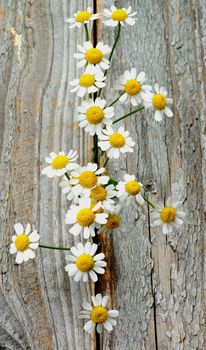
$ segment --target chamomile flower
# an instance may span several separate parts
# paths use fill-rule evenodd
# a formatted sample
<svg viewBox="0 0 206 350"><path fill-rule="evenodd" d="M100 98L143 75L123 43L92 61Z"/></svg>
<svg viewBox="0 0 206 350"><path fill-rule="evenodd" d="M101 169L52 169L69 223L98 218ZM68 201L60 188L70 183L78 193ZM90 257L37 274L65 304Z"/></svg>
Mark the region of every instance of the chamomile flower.
<svg viewBox="0 0 206 350"><path fill-rule="evenodd" d="M120 127L117 132L113 130L111 126L107 126L107 128L103 130L103 134L99 135L100 142L99 140L98 145L103 151L107 151L107 155L110 159L114 158L115 159L119 158L121 152L122 153L132 152L134 151L133 147L135 143L130 136L129 138L129 132L125 131L124 127Z"/></svg>
<svg viewBox="0 0 206 350"><path fill-rule="evenodd" d="M141 194L141 190L143 186L141 183L136 180L134 175L130 175L126 174L125 176L124 174L124 181L120 181L117 185L116 187L117 191L117 197L121 198L120 199L120 201L126 201L126 204L129 205L133 197L134 197L139 204L144 204L144 200Z"/></svg>
<svg viewBox="0 0 206 350"><path fill-rule="evenodd" d="M78 108L78 119L80 122L80 127L85 129L89 134L93 136L95 134L99 135L102 131L103 127L106 125L111 125L112 123L112 118L114 115L114 108L112 107L106 107L106 105L107 101L99 98L96 98L95 102L91 99L86 101L83 101L82 105Z"/></svg>
<svg viewBox="0 0 206 350"><path fill-rule="evenodd" d="M74 275L74 280L77 282L81 280L81 279L85 282L87 282L89 276L93 282L97 282L98 278L97 274L104 274L105 272L106 262L104 261L105 255L102 253L95 255L98 247L97 244L92 244L88 241L85 245L85 247L82 243L78 243L76 247L71 247L71 253L74 255L69 255L68 259L72 262L65 267L65 269L68 273L70 277Z"/></svg>
<svg viewBox="0 0 206 350"><path fill-rule="evenodd" d="M101 186L103 185L98 185L91 190L91 192L90 197L93 202L94 200L94 203L98 203L100 204L100 208L103 208L104 210L108 210L112 209L115 203L113 199L112 198L116 197L116 193L114 185L113 186L112 184L105 187Z"/></svg>
<svg viewBox="0 0 206 350"><path fill-rule="evenodd" d="M78 27L79 28L84 24L86 24L99 18L100 16L100 14L93 14L92 12L92 8L90 7L88 7L86 11L79 11L73 15L73 17L67 19L64 21L70 24L72 24L68 27L71 28Z"/></svg>
<svg viewBox="0 0 206 350"><path fill-rule="evenodd" d="M40 236L37 232L36 230L35 230L31 232L31 229L30 224L27 224L25 231L21 223L18 223L14 225L14 229L16 234L12 236L12 243L10 247L10 254L16 254L16 263L20 264L25 261L25 262L35 257L35 254L33 250L37 249L39 245L39 240Z"/></svg>
<svg viewBox="0 0 206 350"><path fill-rule="evenodd" d="M120 213L122 209L121 205L119 204L108 211L108 215L107 222L103 227L99 229L98 234L103 233L108 233L112 232L112 231L120 226L121 220Z"/></svg>
<svg viewBox="0 0 206 350"><path fill-rule="evenodd" d="M98 213L98 209L101 208L99 204L93 206L92 207L90 198L85 197L79 199L79 205L71 205L71 206L66 215L66 223L70 225L74 224L70 230L68 231L75 236L77 236L82 232L85 239L88 239L90 236L94 237L95 235L95 228L99 228L101 224L102 225L107 222L108 213Z"/></svg>
<svg viewBox="0 0 206 350"><path fill-rule="evenodd" d="M114 326L116 326L117 321L113 318L117 318L119 316L119 312L116 310L108 310L107 306L109 298L108 296L104 296L104 297L100 294L95 295L97 296L93 296L91 297L92 301L92 304L85 302L82 305L82 306L84 310L80 312L79 317L80 318L89 320L85 323L84 328L84 330L90 334L92 334L95 329L95 327L98 333L102 333L103 329L107 330L108 332L112 331Z"/></svg>
<svg viewBox="0 0 206 350"><path fill-rule="evenodd" d="M90 41L88 41L83 44L83 46L79 45L77 47L80 52L81 53L75 53L74 56L77 59L81 61L77 64L77 67L82 67L86 65L93 65L98 66L103 70L108 70L110 65L109 60L104 56L106 56L111 52L111 48L107 45L104 45L103 42L99 42L94 48Z"/></svg>
<svg viewBox="0 0 206 350"><path fill-rule="evenodd" d="M103 21L106 26L110 26L114 27L118 25L119 23L124 26L125 23L129 25L134 25L136 20L136 18L132 18L136 15L137 12L131 13L131 11L132 9L130 5L127 9L125 8L116 8L115 6L111 6L111 10L105 9L103 11L103 15L108 19L106 19Z"/></svg>
<svg viewBox="0 0 206 350"><path fill-rule="evenodd" d="M74 192L76 191L72 191L73 187L73 185L71 185L70 180L65 176L61 182L60 182L59 186L61 187L62 191L63 194L67 194L67 198L70 202L72 199L73 203L77 204L79 201L79 195Z"/></svg>
<svg viewBox="0 0 206 350"><path fill-rule="evenodd" d="M123 75L120 77L118 85L116 86L116 90L123 90L124 94L120 97L119 101L123 103L128 102L129 102L134 106L136 106L141 103L144 99L145 93L151 91L152 87L148 85L144 85L145 80L146 82L145 73L143 72L139 72L141 73L137 74L136 68L132 68L131 71L125 71Z"/></svg>
<svg viewBox="0 0 206 350"><path fill-rule="evenodd" d="M161 203L161 202L156 205L155 210L152 214L152 218L153 220L152 226L157 226L162 225L162 229L164 234L168 234L172 232L175 227L178 227L183 224L183 220L185 217L185 213L181 210L182 204L181 202L176 200L169 197L165 207L163 203Z"/></svg>
<svg viewBox="0 0 206 350"><path fill-rule="evenodd" d="M105 168L98 168L97 164L93 163L88 163L87 166L77 168L77 170L73 172L71 172L70 183L73 186L72 191L73 193L74 191L76 196L82 195L88 197L90 196L91 192L92 189L98 185L105 185L109 182L109 177L107 176L101 175L105 172Z"/></svg>
<svg viewBox="0 0 206 350"><path fill-rule="evenodd" d="M50 178L54 177L55 176L61 176L67 172L73 170L79 166L75 163L75 162L78 157L77 152L72 150L71 149L67 155L63 152L60 152L57 154L53 152L50 153L50 157L46 157L45 160L50 165L42 170L42 174L46 175Z"/></svg>
<svg viewBox="0 0 206 350"><path fill-rule="evenodd" d="M80 79L75 79L69 83L73 87L71 91L73 94L73 92L77 92L77 96L82 97L87 93L94 93L98 91L99 89L104 87L105 85L104 81L106 78L100 68L93 65L89 65L88 67L87 65L85 72L78 78Z"/></svg>
<svg viewBox="0 0 206 350"><path fill-rule="evenodd" d="M155 114L154 116L155 120L160 121L162 120L164 114L168 116L168 117L172 117L173 116L173 112L167 106L173 103L173 100L172 99L167 97L167 92L164 87L160 87L160 89L158 84L155 84L154 89L155 87L155 93L153 93L147 92L145 95L145 106L150 108L151 107L155 110Z"/></svg>

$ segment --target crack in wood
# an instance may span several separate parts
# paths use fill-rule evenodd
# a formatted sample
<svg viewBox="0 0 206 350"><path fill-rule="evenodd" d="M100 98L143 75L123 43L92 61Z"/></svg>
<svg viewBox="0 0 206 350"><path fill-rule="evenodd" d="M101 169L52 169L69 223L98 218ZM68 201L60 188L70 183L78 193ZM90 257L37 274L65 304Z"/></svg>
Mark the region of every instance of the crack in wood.
<svg viewBox="0 0 206 350"><path fill-rule="evenodd" d="M153 268L152 266L150 275L151 283L151 290L153 298L153 310L154 326L155 344L155 350L158 350L158 340L157 327L157 323L156 306L156 298L154 288L153 278L154 270L154 266ZM149 239L151 246L151 258L153 262L152 250L152 246L151 229L150 211L150 208L148 204L147 204L148 222Z"/></svg>

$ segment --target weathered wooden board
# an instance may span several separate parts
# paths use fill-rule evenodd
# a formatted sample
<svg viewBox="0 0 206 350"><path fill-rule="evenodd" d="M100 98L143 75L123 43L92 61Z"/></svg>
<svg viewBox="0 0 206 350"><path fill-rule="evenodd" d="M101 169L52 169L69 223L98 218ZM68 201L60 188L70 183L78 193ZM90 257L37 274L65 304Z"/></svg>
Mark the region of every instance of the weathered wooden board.
<svg viewBox="0 0 206 350"><path fill-rule="evenodd" d="M0 341L0 347L10 349L89 349L94 347L91 339L83 332L83 322L79 322L77 317L83 298L87 298L89 287L82 284L70 283L64 270L65 256L63 252L40 251L36 260L20 266L14 266L14 261L7 253L13 229L13 223L19 221L23 223L30 222L36 226L41 234L42 241L52 244L74 245L64 221L67 204L58 187L58 181L48 181L48 178L40 176L40 170L44 164L44 158L52 150L75 148L80 152L82 162L87 155L84 139L74 121L74 113L77 100L69 91L68 81L78 75L73 55L76 50L77 40L83 42L83 31L70 31L63 20L81 8L92 5L92 1L55 1L0 1L1 28L1 134L3 138L1 144L2 165L1 176L1 248ZM10 33L13 27L21 40L19 46L15 46L15 34Z"/></svg>
<svg viewBox="0 0 206 350"><path fill-rule="evenodd" d="M169 90L174 102L174 116L173 120L166 119L160 124L155 122L150 112L142 113L127 121L127 125L136 141L136 153L120 163L123 174L126 166L128 172L136 175L147 186L152 184L150 198L155 202L169 196L173 189L183 201L187 217L186 224L181 228L180 232L168 237L163 236L161 230L151 229L148 213L134 208L125 214L123 228L113 235L115 287L114 297L115 303L120 310L120 319L111 343L107 340L105 349L157 349L161 350L170 349L206 349L205 316L205 191L205 67L206 14L204 1L166 1L134 0L130 3L137 12L137 23L132 29L125 28L113 62L111 77L107 92L114 86L114 81L126 69L135 67L146 72L150 83L158 82ZM130 2L105 0L102 5L109 6L113 4L125 7ZM104 40L112 42L111 27L104 32ZM119 177L118 163L112 166L113 173ZM116 112L122 114L123 110L119 108ZM171 188L175 181L179 185Z"/></svg>
<svg viewBox="0 0 206 350"><path fill-rule="evenodd" d="M151 111L128 119L126 124L136 142L135 153L110 166L111 173L119 179L126 171L138 176L148 190L149 197L155 202L169 196L172 189L183 201L188 220L180 231L168 237L163 236L161 230L150 228L150 214L134 205L124 214L122 227L110 237L102 237L110 268L99 285L100 291L106 291L111 295L112 305L121 310L118 325L114 333L103 337L103 348L113 350L163 350L167 349L204 350L206 346L205 312L205 94L206 20L205 0L140 0L120 1L102 0L97 2L99 9L110 6L114 3L119 6L130 4L137 13L137 24L131 28L124 28L108 78L105 96L112 96L115 81L123 71L134 66L145 71L151 84L157 82L167 87L174 100L174 119L166 119L160 124L154 121ZM79 151L82 164L89 159L89 141L79 129L75 119L75 111L79 99L70 94L68 82L78 74L73 56L77 43L84 40L83 31L69 31L63 20L78 10L92 5L92 1L62 0L28 1L0 0L0 110L1 194L0 223L1 227L0 246L1 279L0 306L0 348L16 350L26 349L43 350L49 349L70 350L96 349L95 340L85 335L82 322L77 317L83 299L89 297L93 286L71 282L64 271L66 253L41 250L34 261L17 267L8 252L14 221L32 222L38 229L45 243L73 245L73 241L64 222L67 203L58 186L58 182L41 176L40 171L44 163L44 157L52 150L65 150L73 147ZM102 27L99 23L97 36L112 45L114 29ZM122 115L124 109L118 104L116 111L117 115ZM174 182L179 183L172 188Z"/></svg>

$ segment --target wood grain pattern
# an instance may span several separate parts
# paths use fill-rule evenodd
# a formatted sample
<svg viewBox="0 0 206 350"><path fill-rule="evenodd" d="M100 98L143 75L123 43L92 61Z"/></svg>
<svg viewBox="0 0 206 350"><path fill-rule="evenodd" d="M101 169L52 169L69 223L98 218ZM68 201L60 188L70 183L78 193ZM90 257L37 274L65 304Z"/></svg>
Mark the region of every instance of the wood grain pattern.
<svg viewBox="0 0 206 350"><path fill-rule="evenodd" d="M151 228L149 208L138 208L134 202L130 210L124 212L121 229L108 236L100 237L106 253L109 269L98 285L99 290L111 294L111 306L119 308L120 316L115 332L102 338L102 348L106 350L204 350L206 346L205 311L205 160L206 100L205 95L206 19L205 0L134 0L126 1L100 0L96 2L99 10L112 5L125 6L130 3L137 14L137 24L131 28L124 28L112 66L104 94L113 100L115 81L123 71L134 66L146 72L149 84L157 82L166 87L174 100L174 119L156 123L150 111L134 116L125 123L136 142L135 153L110 165L110 171L118 180L126 171L137 176L143 183L151 200L155 202L167 197L173 192L183 201L188 220L181 230L167 237L158 229ZM83 323L77 317L83 299L88 299L94 286L70 281L64 270L67 255L62 252L39 251L35 260L20 266L15 265L8 251L14 222L33 223L38 229L44 242L57 245L74 243L64 222L65 214L68 204L60 192L57 181L40 176L45 156L52 150L75 148L79 152L82 165L89 159L91 142L78 127L75 116L78 99L69 92L68 81L76 78L77 70L73 55L76 50L76 45L84 40L83 31L69 31L63 20L78 10L92 4L92 0L85 1L27 0L18 1L0 0L0 148L1 155L0 186L0 273L0 349L21 350L25 349L40 350L100 350L101 346L96 346L95 338L91 338L83 333ZM114 30L98 24L98 38L112 45ZM120 116L130 108L117 104L116 117Z"/></svg>
<svg viewBox="0 0 206 350"><path fill-rule="evenodd" d="M155 122L150 112L146 112L131 118L126 124L136 141L136 153L120 163L123 174L126 168L129 173L135 174L151 190L150 199L155 202L169 196L172 190L183 201L188 220L180 231L168 237L163 236L161 229L150 229L150 215L145 211L135 210L125 213L123 228L113 238L114 270L116 281L114 297L115 303L120 310L120 318L114 336L105 340L105 349L157 349L161 350L170 349L205 349L205 238L204 234L205 230L205 139L204 135L205 125L205 7L202 1L148 1L135 0L130 3L137 12L137 24L130 30L125 28L115 56L107 92L112 88L120 73L135 66L139 71L144 70L147 74L149 82L158 82L169 90L174 102L175 117L171 120L167 118L160 124ZM103 6L108 7L114 3L117 6L126 6L125 1L103 1ZM112 164L111 171L119 178L120 169L117 164ZM112 42L110 27L104 32L104 40ZM117 111L121 115L123 111L120 107Z"/></svg>

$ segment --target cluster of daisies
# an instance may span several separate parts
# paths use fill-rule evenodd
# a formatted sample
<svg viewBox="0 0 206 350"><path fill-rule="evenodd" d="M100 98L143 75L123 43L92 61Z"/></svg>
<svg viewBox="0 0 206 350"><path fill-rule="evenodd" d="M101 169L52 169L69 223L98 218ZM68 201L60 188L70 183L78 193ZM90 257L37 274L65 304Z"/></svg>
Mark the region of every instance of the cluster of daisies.
<svg viewBox="0 0 206 350"><path fill-rule="evenodd" d="M77 163L78 156L76 151L71 150L67 153L63 152L52 152L45 160L48 165L43 169L42 173L50 178L62 177L60 184L62 191L67 197L71 204L66 214L65 222L69 227L69 233L87 241L71 247L68 257L68 263L65 268L71 278L77 282L81 281L86 282L90 279L94 282L98 281L98 276L104 274L106 266L105 254L99 250L98 245L93 242L93 237L102 232L110 232L121 224L122 202L129 206L132 200L141 206L145 201L143 184L133 175L126 174L120 182L109 178L107 170L92 161L84 166ZM105 166L109 159L117 159L122 154L134 152L135 143L130 136L128 131L122 126L116 129L114 125L116 121L114 105L118 100L122 103L126 102L135 107L152 108L155 112L154 116L157 121L161 121L164 114L171 118L173 114L168 106L172 103L172 99L168 98L166 90L156 84L153 89L150 85L145 85L146 77L144 72L137 72L136 67L124 72L116 84L115 89L120 92L120 96L110 105L105 99L100 98L101 92L105 85L106 76L114 50L100 41L95 48L89 39L89 23L99 18L100 14L93 14L92 9L88 7L86 11L78 11L73 17L65 20L70 24L70 28L83 26L88 40L82 45L77 46L78 52L74 56L78 61L77 65L82 71L78 78L69 83L72 87L71 92L76 93L78 97L84 98L77 110L77 119L81 128L97 139L97 146L106 160ZM84 302L80 317L87 320L84 327L85 331L91 333L96 329L100 334L104 328L110 332L116 324L115 318L119 315L118 310L109 310L107 306L109 297L98 294L90 298L93 303ZM14 227L16 233L12 238L12 243L10 249L10 254L16 254L16 262L21 263L35 257L34 251L39 245L39 234L28 225L24 228L19 222ZM153 214L154 218L154 225L162 225L164 234L172 232L173 228L183 224L184 213L181 209L181 203L170 199L167 205L158 204ZM105 26L118 26L118 31L125 25L134 25L136 20L130 6L126 8L117 8L112 5L111 10L105 9L103 13Z"/></svg>

